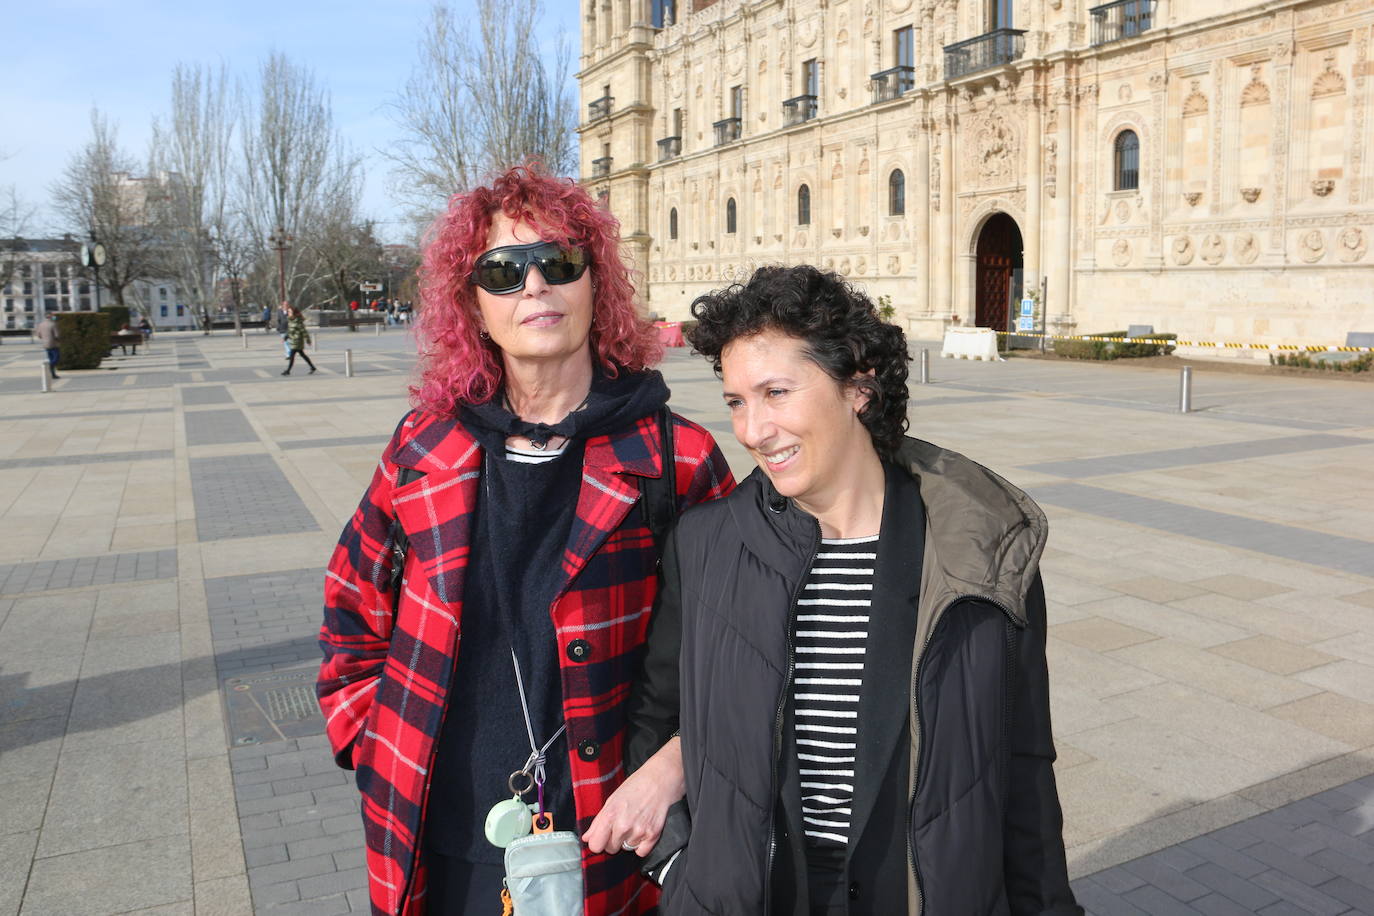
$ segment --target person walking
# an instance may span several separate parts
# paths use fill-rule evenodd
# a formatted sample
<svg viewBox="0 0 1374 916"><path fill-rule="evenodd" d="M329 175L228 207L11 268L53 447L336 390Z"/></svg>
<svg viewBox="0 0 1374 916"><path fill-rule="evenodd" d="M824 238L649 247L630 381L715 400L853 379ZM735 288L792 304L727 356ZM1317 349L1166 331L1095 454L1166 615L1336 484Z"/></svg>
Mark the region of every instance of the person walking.
<svg viewBox="0 0 1374 916"><path fill-rule="evenodd" d="M585 835L591 850L624 843L654 845L645 863L663 888L664 913L814 916L1082 916L1069 884L1055 776L1046 658L1046 604L1038 564L1046 543L1047 518L1026 493L962 455L906 435L908 349L901 330L882 320L870 300L833 273L803 266L760 268L747 283L696 299L691 343L714 364L735 436L759 466L731 495L684 514L667 546L644 660L630 700L629 767L648 759L646 789L636 769ZM680 777L685 796L660 831L647 812L661 804L665 766Z"/></svg>
<svg viewBox="0 0 1374 916"><path fill-rule="evenodd" d="M317 690L337 763L356 770L366 837L370 897L374 914L499 913L505 877L505 845L533 825L582 833L624 777L627 700L659 580L655 506L676 510L724 495L734 485L727 463L707 430L667 410L668 387L652 366L663 354L654 329L638 314L616 220L576 183L518 166L487 185L459 195L437 222L424 257L417 335L421 364L411 394L415 408L401 420L328 566L321 640L324 655ZM572 838L586 916L652 913L658 897L629 846L592 854Z"/></svg>
<svg viewBox="0 0 1374 916"><path fill-rule="evenodd" d="M49 372L52 379L58 379L57 367L60 355L59 346L59 331L56 323L50 315L46 314L34 329L33 334L37 342L46 350Z"/></svg>
<svg viewBox="0 0 1374 916"><path fill-rule="evenodd" d="M291 306L285 306L284 311L287 316L286 340L288 351L287 356L288 364L282 375L289 375L294 365L295 358L298 354L309 367L310 373L315 373L316 367L305 352L305 346L312 341L306 326L304 316L300 310Z"/></svg>

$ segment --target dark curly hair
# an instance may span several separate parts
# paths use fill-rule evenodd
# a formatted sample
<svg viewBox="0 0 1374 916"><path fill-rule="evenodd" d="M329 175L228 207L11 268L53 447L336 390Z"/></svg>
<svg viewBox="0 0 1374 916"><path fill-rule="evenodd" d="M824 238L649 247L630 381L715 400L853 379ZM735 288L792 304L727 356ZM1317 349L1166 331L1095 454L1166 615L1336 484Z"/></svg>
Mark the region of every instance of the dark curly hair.
<svg viewBox="0 0 1374 916"><path fill-rule="evenodd" d="M734 340L772 329L805 341L805 354L837 382L859 386L870 395L859 415L881 457L891 458L899 448L908 424L906 414L909 352L903 331L880 318L871 299L833 273L805 265L762 267L745 282L696 298L690 309L698 324L686 334L695 351L710 359L718 377L721 373L721 353Z"/></svg>

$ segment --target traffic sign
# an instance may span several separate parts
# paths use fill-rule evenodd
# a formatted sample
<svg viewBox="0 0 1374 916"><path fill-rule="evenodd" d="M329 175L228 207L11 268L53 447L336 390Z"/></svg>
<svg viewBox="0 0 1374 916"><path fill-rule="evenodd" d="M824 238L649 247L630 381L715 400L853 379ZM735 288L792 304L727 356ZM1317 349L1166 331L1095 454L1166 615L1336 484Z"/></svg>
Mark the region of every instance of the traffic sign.
<svg viewBox="0 0 1374 916"><path fill-rule="evenodd" d="M1035 321L1033 317L1026 316L1018 317L1018 331L1022 332L1033 333L1035 330Z"/></svg>
<svg viewBox="0 0 1374 916"><path fill-rule="evenodd" d="M378 282L363 282L359 284L361 292L381 292L383 289L383 285Z"/></svg>
<svg viewBox="0 0 1374 916"><path fill-rule="evenodd" d="M1020 316L1025 317L1034 317L1034 300L1030 298L1023 298L1020 302Z"/></svg>

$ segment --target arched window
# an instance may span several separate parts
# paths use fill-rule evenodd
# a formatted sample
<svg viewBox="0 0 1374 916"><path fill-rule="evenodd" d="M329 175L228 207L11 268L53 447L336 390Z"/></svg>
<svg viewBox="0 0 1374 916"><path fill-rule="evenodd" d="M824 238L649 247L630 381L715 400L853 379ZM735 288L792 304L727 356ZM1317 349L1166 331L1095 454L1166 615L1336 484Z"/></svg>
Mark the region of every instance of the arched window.
<svg viewBox="0 0 1374 916"><path fill-rule="evenodd" d="M1134 190L1139 188L1139 141L1135 131L1124 130L1116 136L1114 147L1114 186L1116 190Z"/></svg>
<svg viewBox="0 0 1374 916"><path fill-rule="evenodd" d="M726 210L726 234L734 234L737 230L737 209L736 202L734 198L727 199Z"/></svg>
<svg viewBox="0 0 1374 916"><path fill-rule="evenodd" d="M678 212L675 208L671 208L669 215L669 236L670 240L678 240Z"/></svg>
<svg viewBox="0 0 1374 916"><path fill-rule="evenodd" d="M809 225L811 221L811 197L808 185L803 184L799 187L797 195L797 221L798 225Z"/></svg>
<svg viewBox="0 0 1374 916"><path fill-rule="evenodd" d="M905 181L904 174L901 169L894 169L889 176L889 216L902 216L905 212Z"/></svg>

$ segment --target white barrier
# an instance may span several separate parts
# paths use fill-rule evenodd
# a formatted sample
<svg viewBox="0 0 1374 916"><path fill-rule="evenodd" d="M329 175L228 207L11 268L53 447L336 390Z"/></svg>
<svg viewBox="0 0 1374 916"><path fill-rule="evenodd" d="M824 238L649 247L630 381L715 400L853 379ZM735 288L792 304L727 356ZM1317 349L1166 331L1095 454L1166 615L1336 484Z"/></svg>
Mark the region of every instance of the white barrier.
<svg viewBox="0 0 1374 916"><path fill-rule="evenodd" d="M986 328L953 327L946 330L941 356L945 358L954 358L996 361L998 356L996 331Z"/></svg>

